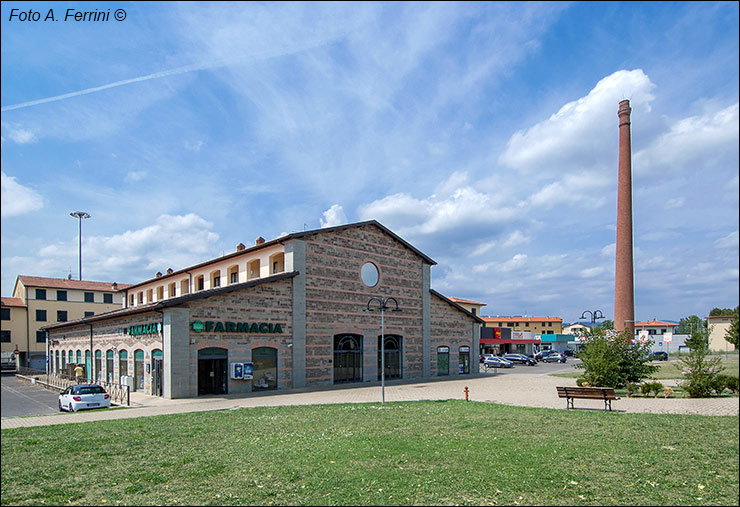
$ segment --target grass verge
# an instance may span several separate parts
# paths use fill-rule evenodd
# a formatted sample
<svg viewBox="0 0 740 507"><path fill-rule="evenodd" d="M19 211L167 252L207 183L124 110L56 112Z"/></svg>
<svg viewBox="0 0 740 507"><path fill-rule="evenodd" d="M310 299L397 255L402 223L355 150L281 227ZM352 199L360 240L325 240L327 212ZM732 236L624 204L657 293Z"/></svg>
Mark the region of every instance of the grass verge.
<svg viewBox="0 0 740 507"><path fill-rule="evenodd" d="M540 409L458 401L256 408L7 430L2 431L2 505L180 505L584 505L738 505L738 417L608 413L601 411Z"/></svg>

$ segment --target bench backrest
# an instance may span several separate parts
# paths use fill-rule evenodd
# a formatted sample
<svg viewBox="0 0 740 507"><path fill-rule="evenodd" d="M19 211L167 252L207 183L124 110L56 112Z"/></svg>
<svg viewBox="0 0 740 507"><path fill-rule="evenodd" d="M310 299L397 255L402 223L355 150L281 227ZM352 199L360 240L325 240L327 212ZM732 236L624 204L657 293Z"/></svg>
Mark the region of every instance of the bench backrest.
<svg viewBox="0 0 740 507"><path fill-rule="evenodd" d="M574 397L585 398L608 399L617 399L613 388L591 387L557 387L559 397Z"/></svg>

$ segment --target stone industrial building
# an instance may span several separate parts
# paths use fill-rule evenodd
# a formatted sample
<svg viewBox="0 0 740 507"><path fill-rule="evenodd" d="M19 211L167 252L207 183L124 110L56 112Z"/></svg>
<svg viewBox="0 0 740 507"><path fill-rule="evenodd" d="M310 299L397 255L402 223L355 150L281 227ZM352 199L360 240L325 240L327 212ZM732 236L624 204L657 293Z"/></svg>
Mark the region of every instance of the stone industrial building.
<svg viewBox="0 0 740 507"><path fill-rule="evenodd" d="M240 244L235 252L179 271L171 270L123 290L124 307L110 313L47 326L51 371L59 371L87 354L94 359L90 375L96 379L115 380L122 378L142 392L173 398L350 383L377 382L380 378L380 349L385 348L385 378L390 379L469 374L477 371L481 319L431 288L431 268L436 262L374 220L347 225L290 234L268 242L260 238L252 248ZM377 298L393 298L381 316ZM384 347L380 344L381 318L384 324Z"/></svg>

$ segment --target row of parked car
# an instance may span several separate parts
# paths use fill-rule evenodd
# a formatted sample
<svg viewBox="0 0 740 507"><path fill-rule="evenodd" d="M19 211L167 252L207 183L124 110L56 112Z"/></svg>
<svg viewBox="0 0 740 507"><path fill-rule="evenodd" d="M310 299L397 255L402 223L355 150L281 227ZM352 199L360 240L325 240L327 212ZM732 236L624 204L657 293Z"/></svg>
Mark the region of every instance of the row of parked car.
<svg viewBox="0 0 740 507"><path fill-rule="evenodd" d="M535 366L540 362L552 362L565 363L567 360L567 352L574 356L573 351L566 351L566 353L560 353L556 351L546 350L538 353L532 356L528 356L524 354L513 353L505 354L502 356L496 356L491 354L481 355L479 360L488 368L510 368L517 364L521 364L529 366Z"/></svg>

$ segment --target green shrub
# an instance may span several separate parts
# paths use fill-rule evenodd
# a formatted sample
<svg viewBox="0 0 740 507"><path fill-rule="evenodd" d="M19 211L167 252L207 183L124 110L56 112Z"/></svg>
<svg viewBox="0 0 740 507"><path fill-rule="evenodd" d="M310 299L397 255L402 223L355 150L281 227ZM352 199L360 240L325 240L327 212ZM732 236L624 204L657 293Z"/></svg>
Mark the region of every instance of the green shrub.
<svg viewBox="0 0 740 507"><path fill-rule="evenodd" d="M650 390L656 398L661 391L663 391L664 387L661 382L654 382L650 384L651 388Z"/></svg>
<svg viewBox="0 0 740 507"><path fill-rule="evenodd" d="M627 393L627 397L631 397L632 395L640 390L640 386L638 384L634 383L627 383L625 387L626 387Z"/></svg>
<svg viewBox="0 0 740 507"><path fill-rule="evenodd" d="M717 381L721 371L725 369L721 365L721 358L717 357L713 359L706 359L709 352L707 347L699 344L686 356L680 359L684 380L680 385L689 396L693 398L702 397L709 397L714 392L721 393L725 386L724 382Z"/></svg>
<svg viewBox="0 0 740 507"><path fill-rule="evenodd" d="M739 381L738 377L731 376L727 375L729 376L725 376L726 383L725 387L733 393L737 395L740 391L739 385Z"/></svg>
<svg viewBox="0 0 740 507"><path fill-rule="evenodd" d="M581 362L574 367L585 369L583 380L591 385L620 388L625 386L629 383L637 383L651 376L658 371L660 367L650 363L649 356L651 344L632 343L632 335L629 329L617 336L609 335L604 331L597 331L589 334L586 341L579 354Z"/></svg>

